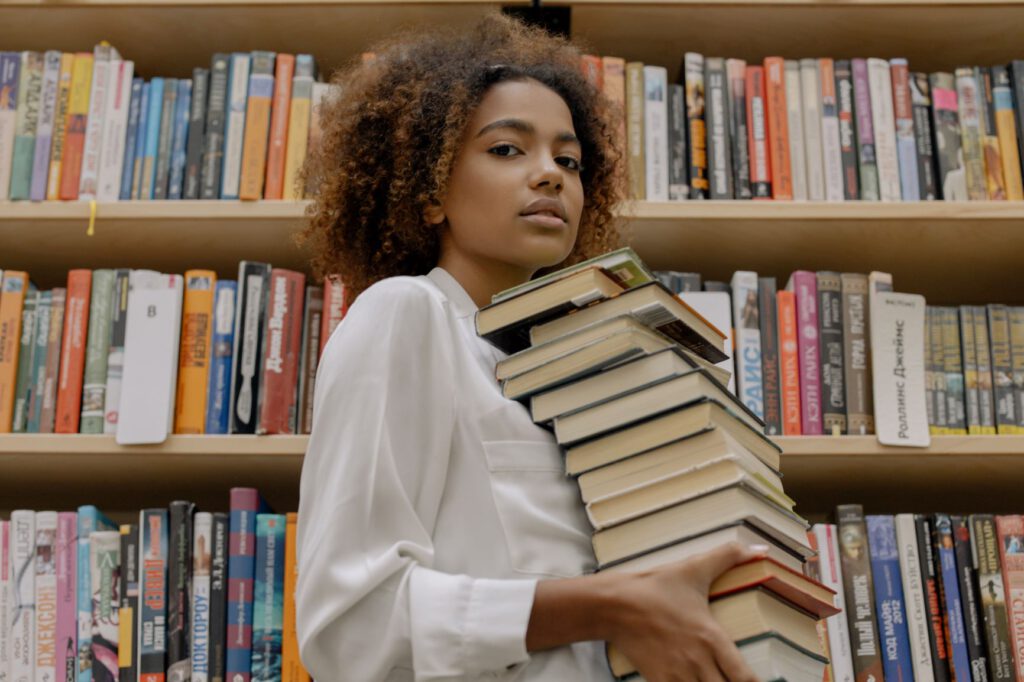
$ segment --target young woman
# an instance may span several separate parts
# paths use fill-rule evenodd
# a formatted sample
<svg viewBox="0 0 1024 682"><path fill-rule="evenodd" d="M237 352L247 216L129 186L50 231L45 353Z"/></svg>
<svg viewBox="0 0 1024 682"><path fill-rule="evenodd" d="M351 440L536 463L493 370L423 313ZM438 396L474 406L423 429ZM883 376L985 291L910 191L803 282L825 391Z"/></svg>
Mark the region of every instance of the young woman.
<svg viewBox="0 0 1024 682"><path fill-rule="evenodd" d="M563 477L561 453L550 433L534 425L523 405L502 398L493 371L503 354L475 336L474 314L492 295L544 272L616 247L612 210L621 197L616 120L602 96L581 76L579 52L567 43L495 14L471 31L446 31L407 37L377 48L375 59L336 78L342 95L323 109L323 140L306 170L316 190L309 231L319 274L339 274L356 299L324 350L317 376L314 426L302 473L298 537L297 628L303 660L317 682L397 680L543 680L558 682L609 680L603 642L614 642L650 681L748 682L756 678L710 614L706 597L711 580L731 566L767 550L735 545L645 574L595 574L590 535L574 482Z"/></svg>

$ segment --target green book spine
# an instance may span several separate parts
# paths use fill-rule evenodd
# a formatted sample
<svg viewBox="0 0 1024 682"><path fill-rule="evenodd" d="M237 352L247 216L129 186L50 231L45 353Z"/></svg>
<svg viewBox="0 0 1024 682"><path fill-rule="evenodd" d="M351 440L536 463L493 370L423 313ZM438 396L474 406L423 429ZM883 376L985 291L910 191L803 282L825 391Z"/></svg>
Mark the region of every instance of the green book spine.
<svg viewBox="0 0 1024 682"><path fill-rule="evenodd" d="M11 200L29 200L34 155L35 141L41 102L44 61L42 53L26 51L22 53L22 65L19 84L10 190L9 196Z"/></svg>
<svg viewBox="0 0 1024 682"><path fill-rule="evenodd" d="M94 271L93 275L84 374L80 433L102 434L103 430L105 398L113 302L113 291L115 276L115 270L103 269Z"/></svg>
<svg viewBox="0 0 1024 682"><path fill-rule="evenodd" d="M46 366L51 321L52 291L41 292L36 311L36 328L34 338L33 366L31 371L32 383L29 402L26 431L30 433L38 433L40 429L40 421L45 384Z"/></svg>
<svg viewBox="0 0 1024 682"><path fill-rule="evenodd" d="M16 433L22 433L26 432L28 407L31 396L31 370L34 364L33 350L39 298L39 294L31 285L24 302L22 313L22 329L16 378L15 399L13 413L12 431Z"/></svg>

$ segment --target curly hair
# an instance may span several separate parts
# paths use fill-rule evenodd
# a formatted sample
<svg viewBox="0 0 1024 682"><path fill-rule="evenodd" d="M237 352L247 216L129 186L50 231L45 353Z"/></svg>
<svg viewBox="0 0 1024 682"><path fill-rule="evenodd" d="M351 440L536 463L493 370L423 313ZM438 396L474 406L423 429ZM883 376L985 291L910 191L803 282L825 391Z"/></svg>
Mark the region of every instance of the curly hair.
<svg viewBox="0 0 1024 682"><path fill-rule="evenodd" d="M308 224L299 241L311 247L313 269L319 278L337 274L345 284L349 301L378 280L395 275L422 275L434 267L440 257L440 226L428 224L423 211L443 198L466 125L490 86L505 80L535 79L562 96L569 108L576 133L581 142L584 162L581 178L586 202L575 246L564 262L537 274L570 265L619 246L615 210L624 195L618 141L621 112L583 76L580 50L570 42L496 13L486 15L473 30L439 29L402 34L372 48L373 58L347 67L331 78L338 96L327 98L322 107L320 145L310 150L301 175L312 195Z"/></svg>

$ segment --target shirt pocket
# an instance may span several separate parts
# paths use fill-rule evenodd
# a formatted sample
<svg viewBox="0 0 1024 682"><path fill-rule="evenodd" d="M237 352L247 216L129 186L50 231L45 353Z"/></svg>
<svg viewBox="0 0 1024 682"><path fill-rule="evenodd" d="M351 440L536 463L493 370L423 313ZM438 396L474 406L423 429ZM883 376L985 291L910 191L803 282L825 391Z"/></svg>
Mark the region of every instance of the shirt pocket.
<svg viewBox="0 0 1024 682"><path fill-rule="evenodd" d="M512 566L517 571L534 575L568 577L592 571L595 565L590 539L590 529L575 482L564 475L564 462L560 449L554 442L513 440L483 441L496 511L503 530Z"/></svg>

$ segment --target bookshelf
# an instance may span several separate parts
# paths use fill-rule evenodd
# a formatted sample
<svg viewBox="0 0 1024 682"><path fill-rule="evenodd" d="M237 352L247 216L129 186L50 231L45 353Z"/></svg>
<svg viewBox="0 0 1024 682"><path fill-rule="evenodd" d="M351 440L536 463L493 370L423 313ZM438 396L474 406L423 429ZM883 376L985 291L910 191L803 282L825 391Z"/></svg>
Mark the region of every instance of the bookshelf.
<svg viewBox="0 0 1024 682"><path fill-rule="evenodd" d="M932 303L1024 302L1019 286L1020 254L1024 253L1024 203L837 204L749 202L689 202L676 204L641 203L625 208L630 242L652 267L699 271L707 278L725 280L740 266L783 279L795 268L892 271L899 290L925 294ZM1023 55L1017 33L1006 28L1024 25L1024 0L573 0L572 5L574 34L597 52L666 66L674 82L685 50L759 60L765 56L906 57L916 70L950 69L960 64L1003 62ZM0 0L0 45L9 50L84 50L105 39L134 61L139 75L185 77L217 51L264 49L313 53L327 72L357 56L365 47L405 26L453 24L466 27L501 4L474 0L306 0L299 4L284 0L99 0ZM189 267L209 267L225 277L235 275L240 259L264 260L286 268L305 269L306 256L291 239L302 223L306 202L127 202L98 205L95 233L88 237L89 205L82 203L0 203L0 266L28 270L41 287L59 286L71 267L133 266L180 272ZM258 485L277 509L295 509L305 437L172 437L162 446L119 448L110 436L0 436L0 507L65 508L119 494L104 505L115 515L187 495L206 508L223 508L230 485ZM980 437L936 437L928 450L885 449L871 437L782 438L787 488L809 519L823 518L838 502L857 501L876 512L933 510L939 503L950 511L1017 511L1024 477L1024 436Z"/></svg>

